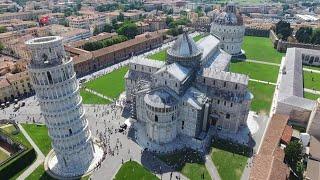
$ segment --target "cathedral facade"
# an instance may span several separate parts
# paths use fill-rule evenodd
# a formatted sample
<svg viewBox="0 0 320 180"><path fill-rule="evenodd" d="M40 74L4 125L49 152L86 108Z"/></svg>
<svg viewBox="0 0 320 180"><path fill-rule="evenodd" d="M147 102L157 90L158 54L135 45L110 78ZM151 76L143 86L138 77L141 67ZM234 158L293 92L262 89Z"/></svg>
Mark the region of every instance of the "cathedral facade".
<svg viewBox="0 0 320 180"><path fill-rule="evenodd" d="M197 44L190 38L188 34L183 33L176 41L171 48L167 50L167 58L165 62L142 58L132 61L129 66L129 70L125 77L127 101L131 103L133 118L144 125L147 138L154 143L159 144L169 143L179 136L195 138L200 138L206 136L209 126L214 126L220 130L237 133L240 127L245 126L251 102L253 96L248 90L248 76L240 74L228 72L231 55L220 49L220 41L214 36L210 35L204 38Z"/></svg>

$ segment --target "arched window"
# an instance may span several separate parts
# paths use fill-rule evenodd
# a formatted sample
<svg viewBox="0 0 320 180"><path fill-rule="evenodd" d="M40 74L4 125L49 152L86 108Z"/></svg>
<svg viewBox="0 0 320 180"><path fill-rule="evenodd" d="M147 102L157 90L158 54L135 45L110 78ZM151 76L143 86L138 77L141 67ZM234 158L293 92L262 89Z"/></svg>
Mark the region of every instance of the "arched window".
<svg viewBox="0 0 320 180"><path fill-rule="evenodd" d="M72 131L73 130L69 129L69 135L72 135Z"/></svg>
<svg viewBox="0 0 320 180"><path fill-rule="evenodd" d="M226 115L226 119L230 119L230 114L227 113Z"/></svg>
<svg viewBox="0 0 320 180"><path fill-rule="evenodd" d="M48 71L47 70L47 75L49 83L50 84L52 84L53 83L51 73Z"/></svg>
<svg viewBox="0 0 320 180"><path fill-rule="evenodd" d="M155 115L155 122L158 122L158 117L159 116Z"/></svg>

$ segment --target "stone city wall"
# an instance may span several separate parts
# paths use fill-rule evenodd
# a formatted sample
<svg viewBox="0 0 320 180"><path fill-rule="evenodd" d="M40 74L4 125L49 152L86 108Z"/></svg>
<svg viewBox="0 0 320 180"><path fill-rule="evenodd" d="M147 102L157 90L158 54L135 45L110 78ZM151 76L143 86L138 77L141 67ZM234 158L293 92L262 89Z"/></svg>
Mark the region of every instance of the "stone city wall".
<svg viewBox="0 0 320 180"><path fill-rule="evenodd" d="M265 37L269 37L269 30L265 29L261 29L246 27L245 30L245 36L250 36Z"/></svg>
<svg viewBox="0 0 320 180"><path fill-rule="evenodd" d="M308 44L301 43L291 42L280 40L278 38L276 34L273 30L270 30L269 37L273 44L275 49L280 52L286 52L287 48L291 48L295 47L298 48L302 48L311 49L320 50L320 45Z"/></svg>

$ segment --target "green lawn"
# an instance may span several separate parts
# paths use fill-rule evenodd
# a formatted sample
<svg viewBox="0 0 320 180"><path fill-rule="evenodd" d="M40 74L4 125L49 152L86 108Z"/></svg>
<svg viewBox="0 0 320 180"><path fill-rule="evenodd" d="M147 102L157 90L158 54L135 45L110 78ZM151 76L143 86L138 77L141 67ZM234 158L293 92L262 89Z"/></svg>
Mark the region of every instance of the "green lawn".
<svg viewBox="0 0 320 180"><path fill-rule="evenodd" d="M213 144L213 147L211 152L211 156L212 160L216 167L222 180L240 180L248 159L248 154L249 150L245 147L240 145L236 145L232 144L229 142L221 140L215 140Z"/></svg>
<svg viewBox="0 0 320 180"><path fill-rule="evenodd" d="M4 130L3 131L9 134L15 133L17 130L13 125L9 125L0 129Z"/></svg>
<svg viewBox="0 0 320 180"><path fill-rule="evenodd" d="M125 90L125 85L124 76L128 70L128 68L126 67L122 67L122 68L115 70L114 71L110 73L100 77L94 80L87 82L84 86L95 91L111 98L118 98L121 93Z"/></svg>
<svg viewBox="0 0 320 180"><path fill-rule="evenodd" d="M246 58L255 60L276 63L280 64L282 56L286 55L284 53L280 53L273 48L273 45L270 39L268 38L263 37L245 36L244 41L242 47L245 52Z"/></svg>
<svg viewBox="0 0 320 180"><path fill-rule="evenodd" d="M265 114L269 113L272 102L275 86L256 82L249 81L249 83L248 87L251 92L254 96L254 98L252 102L251 101L251 105L250 109L256 112Z"/></svg>
<svg viewBox="0 0 320 180"><path fill-rule="evenodd" d="M279 67L277 66L262 64L255 63L242 61L232 60L232 62L230 64L230 71L232 72L244 74L248 75L251 79L255 79L260 80L271 82L276 82L277 80L278 73Z"/></svg>
<svg viewBox="0 0 320 180"><path fill-rule="evenodd" d="M0 163L4 161L10 157L9 155L2 150L0 150Z"/></svg>
<svg viewBox="0 0 320 180"><path fill-rule="evenodd" d="M193 40L196 42L203 38L204 37L206 37L202 34L200 34L198 35L193 37Z"/></svg>
<svg viewBox="0 0 320 180"><path fill-rule="evenodd" d="M41 151L44 155L47 155L52 148L51 145L51 140L48 135L48 130L46 126L45 125L27 124L22 124L23 127L27 132L32 139L37 145Z"/></svg>
<svg viewBox="0 0 320 180"><path fill-rule="evenodd" d="M158 178L147 169L142 166L138 163L134 161L128 161L123 164L115 176L115 179L113 180L157 180L160 178Z"/></svg>
<svg viewBox="0 0 320 180"><path fill-rule="evenodd" d="M33 147L31 145L25 137L20 131L15 131L15 128L12 126L8 126L4 128L1 129L6 132L10 132L11 133L8 133L9 137L15 140L25 146L29 148Z"/></svg>
<svg viewBox="0 0 320 180"><path fill-rule="evenodd" d="M56 180L50 176L46 173L44 169L44 165L42 164L38 166L26 179L27 180L33 180L37 179L48 180Z"/></svg>
<svg viewBox="0 0 320 180"><path fill-rule="evenodd" d="M80 90L80 95L81 95L83 100L83 104L109 104L112 102L110 101L105 99L91 93L86 91L83 89Z"/></svg>
<svg viewBox="0 0 320 180"><path fill-rule="evenodd" d="M196 151L189 149L185 150L182 150L171 154L161 155L157 156L167 164L173 167L174 166L176 165L176 170L180 172L191 180L194 180L201 179L201 176L204 174L205 179L209 180L211 179L209 174L205 166L203 157Z"/></svg>
<svg viewBox="0 0 320 180"><path fill-rule="evenodd" d="M316 99L320 98L320 95L315 94L306 92L304 92L304 98L310 99L313 100L318 100Z"/></svg>
<svg viewBox="0 0 320 180"><path fill-rule="evenodd" d="M163 49L165 50L162 50L156 53L149 55L148 58L151 59L161 61L165 61L167 57L167 49Z"/></svg>
<svg viewBox="0 0 320 180"><path fill-rule="evenodd" d="M315 90L320 91L320 74L316 73L314 73L305 71L303 72L304 84L304 88L313 89Z"/></svg>

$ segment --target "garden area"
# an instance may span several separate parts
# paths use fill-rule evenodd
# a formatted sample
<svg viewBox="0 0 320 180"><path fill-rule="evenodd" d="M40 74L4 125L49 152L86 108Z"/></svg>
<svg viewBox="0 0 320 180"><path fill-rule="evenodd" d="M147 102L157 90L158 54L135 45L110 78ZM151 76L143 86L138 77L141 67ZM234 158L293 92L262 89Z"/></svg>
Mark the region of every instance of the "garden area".
<svg viewBox="0 0 320 180"><path fill-rule="evenodd" d="M159 178L157 176L153 174L147 169L138 163L134 161L128 161L123 164L115 176L114 180L158 180Z"/></svg>
<svg viewBox="0 0 320 180"><path fill-rule="evenodd" d="M190 149L184 149L186 150L182 150L172 153L173 154L158 155L158 158L162 160L164 162L172 167L173 167L191 180L195 180L200 179L204 176L204 179L209 180L211 179L210 175L205 166L205 160L203 156L198 152L194 150Z"/></svg>
<svg viewBox="0 0 320 180"><path fill-rule="evenodd" d="M320 91L320 75L319 73L315 73L304 71L303 70L304 88L306 88L314 90Z"/></svg>
<svg viewBox="0 0 320 180"><path fill-rule="evenodd" d="M100 97L96 95L84 90L85 89L80 89L80 95L81 95L83 100L82 103L85 104L109 104L112 102L108 100Z"/></svg>
<svg viewBox="0 0 320 180"><path fill-rule="evenodd" d="M247 147L242 145L234 144L232 142L224 140L216 139L213 143L213 147L211 151L211 156L212 160L216 167L222 180L240 180L244 169L250 156L250 149Z"/></svg>
<svg viewBox="0 0 320 180"><path fill-rule="evenodd" d="M304 98L306 98L312 100L318 100L316 99L320 98L320 95L315 94L306 92L304 92Z"/></svg>
<svg viewBox="0 0 320 180"><path fill-rule="evenodd" d="M286 53L281 53L277 51L277 50L273 48L273 45L270 39L265 37L264 37L245 36L242 48L245 52L246 58L249 59L274 63L280 64L282 56L286 55L284 54Z"/></svg>
<svg viewBox="0 0 320 180"><path fill-rule="evenodd" d="M249 78L254 79L275 83L277 80L279 68L278 66L269 65L256 63L249 62L238 60L232 60L230 64L230 72L245 74L249 76Z"/></svg>
<svg viewBox="0 0 320 180"><path fill-rule="evenodd" d="M48 130L46 126L45 125L31 124L22 124L23 127L30 137L31 137L35 144L37 144L37 145L41 151L45 156L49 153L52 148L51 145L51 140L48 134Z"/></svg>
<svg viewBox="0 0 320 180"><path fill-rule="evenodd" d="M106 96L112 98L118 98L121 93L125 90L125 82L124 77L128 70L128 67L123 67L116 70L115 70L110 73L100 77L94 80L92 80L88 82L83 85L85 88L88 88ZM89 98L92 96L85 96L88 94L81 94L84 95L83 100L86 102L94 101L86 98L90 97Z"/></svg>
<svg viewBox="0 0 320 180"><path fill-rule="evenodd" d="M257 112L257 113L268 114L270 110L272 102L274 90L275 90L275 86L273 85L265 84L257 82L249 81L249 83L248 87L251 93L253 94L254 98L251 103L250 111L251 110Z"/></svg>
<svg viewBox="0 0 320 180"><path fill-rule="evenodd" d="M24 171L26 169L33 163L36 158L36 154L34 150L31 145L25 137L20 131L15 128L15 126L8 124L10 125L6 125L1 128L1 133L3 133L16 143L20 143L22 145L26 148L25 150L21 152L21 151L9 157L7 157L6 162L0 166L0 176L5 179L15 179L21 175Z"/></svg>

